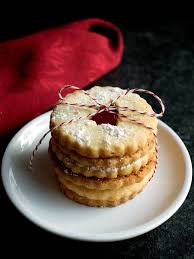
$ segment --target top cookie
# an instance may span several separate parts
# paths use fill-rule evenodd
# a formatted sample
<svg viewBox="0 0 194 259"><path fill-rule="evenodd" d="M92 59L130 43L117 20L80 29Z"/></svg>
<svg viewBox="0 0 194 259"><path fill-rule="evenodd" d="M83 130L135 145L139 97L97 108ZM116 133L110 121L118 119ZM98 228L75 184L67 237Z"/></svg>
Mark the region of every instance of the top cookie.
<svg viewBox="0 0 194 259"><path fill-rule="evenodd" d="M146 128L136 123L129 120L130 119L140 122L154 129L155 134L157 131L157 118L136 113L138 112L122 111L118 109L117 115L109 113L105 114L102 113L100 116L86 117L90 114L94 114L98 110L100 106L92 107L85 107L96 104L92 99L81 91L76 91L67 95L67 96L56 105L51 115L50 127L52 128L64 122L64 124L52 131L52 135L60 145L74 151L83 156L94 158L98 158L119 157L127 154L130 155L147 146L154 137L153 131ZM143 112L153 112L152 108L146 101L137 94L128 92L126 95L123 95L126 91L119 88L110 86L104 87L96 86L87 91L90 95L96 98L100 104L104 105L108 104L119 96L122 95L114 104L115 106L126 107ZM86 105L84 107L72 106L64 103L83 105ZM120 118L119 115L125 115L128 119ZM73 119L75 121L68 124L67 123ZM76 121L79 117L80 119Z"/></svg>

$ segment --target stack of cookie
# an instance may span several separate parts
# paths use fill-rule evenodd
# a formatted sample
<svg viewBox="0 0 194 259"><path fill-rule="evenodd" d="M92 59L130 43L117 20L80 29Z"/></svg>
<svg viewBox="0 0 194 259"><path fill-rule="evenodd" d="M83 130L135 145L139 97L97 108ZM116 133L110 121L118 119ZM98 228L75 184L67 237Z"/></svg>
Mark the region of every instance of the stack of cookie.
<svg viewBox="0 0 194 259"><path fill-rule="evenodd" d="M50 141L49 152L51 159L53 168L61 188L65 195L76 202L91 206L116 206L134 197L137 193L141 192L153 175L155 170L156 162L156 141L155 137L157 133L157 118L133 111L135 110L148 113L152 113L153 111L150 105L142 98L137 94L129 92L116 87L102 87L96 86L87 91L88 95L81 91L76 91L68 95L56 105L51 115L50 128L56 127L52 132L52 137ZM105 105L111 104L111 110L104 110ZM120 107L127 107L130 109L118 108Z"/></svg>

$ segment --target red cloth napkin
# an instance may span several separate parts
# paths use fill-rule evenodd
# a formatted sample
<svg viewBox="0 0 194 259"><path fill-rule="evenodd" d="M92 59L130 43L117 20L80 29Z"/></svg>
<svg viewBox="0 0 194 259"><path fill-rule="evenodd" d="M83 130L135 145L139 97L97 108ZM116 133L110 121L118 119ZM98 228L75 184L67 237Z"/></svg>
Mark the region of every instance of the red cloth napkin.
<svg viewBox="0 0 194 259"><path fill-rule="evenodd" d="M114 68L120 63L123 51L123 41L121 33L117 27L109 22L99 19L87 19L68 24L61 27L56 28L37 33L23 38L10 41L0 44L0 135L7 133L12 129L24 123L52 107L58 99L58 90L65 84L70 84L78 86L82 88L94 81Z"/></svg>

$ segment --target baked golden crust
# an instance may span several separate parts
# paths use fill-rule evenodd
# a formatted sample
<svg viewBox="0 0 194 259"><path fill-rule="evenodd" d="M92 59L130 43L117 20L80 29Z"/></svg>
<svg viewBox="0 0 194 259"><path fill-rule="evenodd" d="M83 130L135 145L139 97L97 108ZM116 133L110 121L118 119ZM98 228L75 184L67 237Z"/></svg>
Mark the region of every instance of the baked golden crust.
<svg viewBox="0 0 194 259"><path fill-rule="evenodd" d="M138 172L141 167L146 165L150 159L154 156L155 152L155 146L146 154L138 159L127 164L126 165L126 161L130 160L131 161L130 157L126 156L123 158L105 159L99 164L98 162L97 158L92 164L92 161L88 161L90 162L90 166L83 165L81 162L81 157L78 162L72 159L72 158L68 153L64 154L63 153L60 148L59 148L54 144L52 144L52 147L50 144L50 152L52 152L56 155L57 159L61 161L64 165L65 167L69 169L73 172L79 175L82 175L88 177L92 177L105 178L103 177L110 178L115 178L119 176L126 176L131 174L132 173ZM105 166L106 164L110 165L108 167L104 166L99 166L97 165L103 165L103 162L102 164L103 161ZM105 161L106 160L112 160L110 161ZM89 160L93 160L95 159L91 159Z"/></svg>
<svg viewBox="0 0 194 259"><path fill-rule="evenodd" d="M116 201L110 200L111 201L107 200L103 201L99 200L94 200L83 197L70 190L69 190L62 185L60 185L60 188L63 193L70 199L76 202L87 206L94 207L115 207L120 205L135 197L137 193L135 193L132 195L127 196L122 198L119 200L114 200ZM144 189L142 188L143 189L138 192L140 192Z"/></svg>
<svg viewBox="0 0 194 259"><path fill-rule="evenodd" d="M153 163L155 163L156 159L155 153L153 156L146 166L142 167L137 173L132 173L131 175L127 176L119 176L116 178L105 178L87 177L79 175L75 175L70 171L66 168L66 173L64 172L64 168L55 157L52 153L50 153L51 161L52 161L52 165L58 178L59 178L61 183L70 182L78 186L83 186L89 189L95 189L100 190L113 189L115 190L130 184L137 183L141 182L142 180L145 176L146 172L145 168L150 166L150 162L151 164L151 168Z"/></svg>
<svg viewBox="0 0 194 259"><path fill-rule="evenodd" d="M50 143L52 147L53 152L56 154L60 154L61 159L59 160L64 161L66 157L68 157L76 163L80 164L83 166L87 166L92 167L90 166L100 167L104 167L108 168L125 166L133 162L146 155L155 148L155 139L154 139L145 146L144 149L140 149L136 152L130 155L127 154L123 156L117 156L109 158L97 158L99 159L85 157L80 155L74 151L71 150L66 147L62 147L52 136Z"/></svg>
<svg viewBox="0 0 194 259"><path fill-rule="evenodd" d="M153 175L155 170L156 162L156 149L157 119L135 111L152 113L153 111L150 105L142 98L137 94L126 91L116 87L102 87L96 86L87 91L90 95L96 98L101 105L95 108L90 106L96 104L91 98L82 91L76 91L68 95L56 105L51 115L50 124L50 128L56 127L51 133L52 137L49 146L49 153L54 171L59 183L61 189L66 196L79 203L91 206L102 207L114 207L136 196L137 193L141 192ZM110 125L107 120L100 124L88 117L89 114L94 114L105 105L110 104L113 100L119 115L115 114L117 120L116 125ZM127 107L134 112L127 111L118 107ZM121 118L122 114L132 121ZM139 124L146 125L154 130L149 129ZM102 115L103 120L108 117ZM105 115L110 116L110 112ZM59 128L57 126L63 123ZM134 121L140 122L136 124Z"/></svg>
<svg viewBox="0 0 194 259"><path fill-rule="evenodd" d="M145 167L141 168L138 173L123 177L118 177L114 179L109 179L105 178L100 180L93 177L89 178L82 176L76 176L64 173L59 161L51 154L52 164L54 170L57 178L60 184L61 190L70 198L80 203L90 206L116 206L132 198L143 189L152 176L154 172L155 166L155 156Z"/></svg>
<svg viewBox="0 0 194 259"><path fill-rule="evenodd" d="M68 145L68 149L76 151L79 154L86 157L95 158L108 158L118 156L130 155L135 153L140 150L144 150L147 145L153 141L154 137L152 131L129 121L118 119L117 127L109 124L103 124L97 125L96 122L87 118L82 118L81 120L59 127L52 131L52 135L60 145L65 149ZM51 128L56 126L63 122L67 122L73 119L86 116L91 113L94 113L96 110L92 108L80 108L73 106L64 105L63 102L74 103L90 105L95 103L81 91L75 91L74 93L67 95L62 103L58 104L54 109L51 115L51 120L50 122ZM153 112L151 106L142 98L138 95L130 92L128 94L120 98L116 101L116 105L121 106L126 106L132 109L136 109L140 111ZM99 87L97 86L87 91L92 95L96 97L102 104L106 104L121 94L123 94L125 91L119 88L107 87ZM122 111L121 113L134 120L137 120L154 129L155 133L157 132L157 120L156 118L138 114L134 112L126 112Z"/></svg>
<svg viewBox="0 0 194 259"><path fill-rule="evenodd" d="M152 177L154 173L155 163L153 163L151 168L151 163L149 167L144 168L142 172L144 176L140 182L136 182L132 183L125 187L125 191L123 193L122 188L117 190L118 191L112 190L105 190L100 192L99 189L96 194L94 190L89 190L90 194L88 194L88 190L86 193L86 187L85 190L82 186L82 189L65 183L60 179L57 173L56 175L59 182L61 191L69 198L77 202L88 206L103 207L112 207L117 206L133 198L140 192L141 192ZM104 195L104 192L106 192L106 195Z"/></svg>

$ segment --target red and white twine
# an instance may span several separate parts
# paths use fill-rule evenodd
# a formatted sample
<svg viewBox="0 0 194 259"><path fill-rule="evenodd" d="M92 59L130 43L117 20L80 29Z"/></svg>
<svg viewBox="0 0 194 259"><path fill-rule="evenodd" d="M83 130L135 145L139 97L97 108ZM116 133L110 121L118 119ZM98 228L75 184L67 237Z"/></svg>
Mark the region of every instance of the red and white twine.
<svg viewBox="0 0 194 259"><path fill-rule="evenodd" d="M102 104L93 96L86 91L83 90L75 86L68 85L64 85L59 91L59 97L60 101L57 105L61 104L81 108L81 107L92 108L96 109L96 112L91 113L86 116L82 117L82 116L71 120L67 122L63 122L60 124L48 130L41 138L33 151L29 162L29 167L31 171L34 157L39 147L46 136L57 128L61 127L61 126L70 124L86 118L91 118L95 115L100 113L104 111L108 111L110 113L116 113L118 110L118 118L120 119L124 119L136 124L144 127L152 131L153 134L155 138L156 161L155 169L154 172L155 172L158 162L158 149L157 136L154 129L151 127L135 119L128 118L128 116L120 112L125 111L134 112L143 115L151 117L162 117L165 111L165 107L160 97L156 95L156 94L148 90L135 88L136 89L127 89L124 93L120 95L115 99L109 103L107 104ZM129 107L125 106L123 107L116 105L116 101L129 93L136 93L134 92L145 93L146 93L154 97L158 102L161 108L161 112L159 113L152 112L152 113L144 111L139 111L135 109L130 109ZM62 94L62 93L64 89L72 89L77 91L81 91L86 95L93 101L95 102L95 104L87 105L86 104L70 103L64 102L64 98Z"/></svg>

